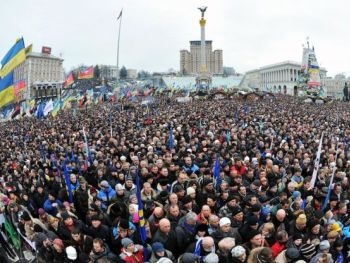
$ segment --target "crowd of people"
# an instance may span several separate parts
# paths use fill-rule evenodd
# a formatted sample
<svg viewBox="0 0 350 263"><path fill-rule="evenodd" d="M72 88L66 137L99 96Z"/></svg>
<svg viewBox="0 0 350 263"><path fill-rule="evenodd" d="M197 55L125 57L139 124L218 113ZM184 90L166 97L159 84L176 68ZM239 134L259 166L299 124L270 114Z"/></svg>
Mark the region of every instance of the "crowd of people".
<svg viewBox="0 0 350 263"><path fill-rule="evenodd" d="M349 198L350 148L350 111L347 103L336 101L321 105L305 103L299 98L281 95L273 98L263 98L253 101L239 99L207 100L195 100L189 103L178 103L159 97L151 108L138 105L120 107L117 102L86 108L73 116L70 112L63 112L56 118L37 119L31 118L1 123L0 172L0 212L25 238L22 247L28 242L34 244L37 261L60 263L72 262L189 263L197 262L248 263L286 262L337 263L349 262L350 234ZM319 165L315 165L319 145L321 150ZM10 258L9 248L2 242ZM317 172L315 183L312 175Z"/></svg>

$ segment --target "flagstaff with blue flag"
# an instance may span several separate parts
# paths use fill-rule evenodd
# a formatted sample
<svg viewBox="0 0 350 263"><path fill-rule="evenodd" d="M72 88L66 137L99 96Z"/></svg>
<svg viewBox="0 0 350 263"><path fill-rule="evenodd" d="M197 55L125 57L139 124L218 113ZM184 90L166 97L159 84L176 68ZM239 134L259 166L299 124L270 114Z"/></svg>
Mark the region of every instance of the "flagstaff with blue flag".
<svg viewBox="0 0 350 263"><path fill-rule="evenodd" d="M85 132L85 128L83 126L83 132L84 140L86 144L86 147L88 160L90 163L91 165L93 162L92 157L88 142L87 137Z"/></svg>
<svg viewBox="0 0 350 263"><path fill-rule="evenodd" d="M168 145L170 150L172 150L174 148L173 133L173 128L170 124L169 126L169 130L170 128L169 134L169 138Z"/></svg>
<svg viewBox="0 0 350 263"><path fill-rule="evenodd" d="M66 163L66 159L63 164L63 171L65 180L67 187L69 199L69 202L72 203L73 201L73 195L71 186L70 177L67 167Z"/></svg>
<svg viewBox="0 0 350 263"><path fill-rule="evenodd" d="M145 221L143 207L143 203L141 197L140 179L139 176L139 168L136 173L136 179L135 177L136 183L136 192L138 203L139 223L140 239L141 237L142 244L144 247L144 257L146 261L148 258L148 253L147 246L146 242L147 236L145 225Z"/></svg>
<svg viewBox="0 0 350 263"><path fill-rule="evenodd" d="M220 175L220 156L218 153L217 155L214 166L213 171L214 178L215 182L216 190L219 191L220 189L221 183L222 181Z"/></svg>

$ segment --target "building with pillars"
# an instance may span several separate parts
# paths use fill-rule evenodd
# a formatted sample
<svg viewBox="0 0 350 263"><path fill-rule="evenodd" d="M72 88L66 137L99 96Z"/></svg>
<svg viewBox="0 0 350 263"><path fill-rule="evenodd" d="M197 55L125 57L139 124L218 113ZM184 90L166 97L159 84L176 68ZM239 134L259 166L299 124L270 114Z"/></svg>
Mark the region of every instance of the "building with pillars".
<svg viewBox="0 0 350 263"><path fill-rule="evenodd" d="M290 61L285 61L278 63L274 64L265 66L246 72L242 85L256 90L268 91L276 93L282 93L292 95L298 94L297 81L299 77L301 67L301 63ZM325 68L320 68L320 72L321 82L324 87L327 72Z"/></svg>
<svg viewBox="0 0 350 263"><path fill-rule="evenodd" d="M41 99L45 99L52 98L60 96L63 86L64 78L63 59L50 55L51 51L44 54L45 50L43 47L43 53L31 52L26 55L26 59L27 60L14 69L14 82L25 80L26 87L24 91L20 100Z"/></svg>

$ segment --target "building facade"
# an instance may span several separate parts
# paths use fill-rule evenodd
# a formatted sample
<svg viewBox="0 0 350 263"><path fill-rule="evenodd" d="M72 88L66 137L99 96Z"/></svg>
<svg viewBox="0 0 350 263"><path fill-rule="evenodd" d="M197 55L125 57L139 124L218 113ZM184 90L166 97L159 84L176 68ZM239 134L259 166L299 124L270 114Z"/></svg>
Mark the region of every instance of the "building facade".
<svg viewBox="0 0 350 263"><path fill-rule="evenodd" d="M325 85L327 88L327 95L333 97L333 98L342 99L344 95L343 91L344 89L345 83L347 83L348 88L350 84L350 77L346 78L346 76L342 74L338 74L333 78L327 78L323 81L325 81Z"/></svg>
<svg viewBox="0 0 350 263"><path fill-rule="evenodd" d="M118 76L118 71L117 66L105 65L99 65L100 75L101 78L110 79L116 79Z"/></svg>
<svg viewBox="0 0 350 263"><path fill-rule="evenodd" d="M282 62L266 66L246 72L243 83L243 85L252 89L257 90L267 91L277 93L282 93L292 95L297 95L299 91L298 90L298 85L297 81L299 77L301 67L301 63L289 61ZM322 86L326 88L325 83L326 76L327 72L325 68L320 68L320 74Z"/></svg>
<svg viewBox="0 0 350 263"><path fill-rule="evenodd" d="M190 41L190 51L186 50L180 50L180 74L184 75L188 75L199 74L201 69L201 41ZM208 39L205 43L205 47L206 69L211 74L223 75L223 51L219 49L212 51L212 41Z"/></svg>
<svg viewBox="0 0 350 263"><path fill-rule="evenodd" d="M130 79L136 79L138 77L138 73L136 69L127 69L127 78Z"/></svg>
<svg viewBox="0 0 350 263"><path fill-rule="evenodd" d="M14 70L14 82L25 80L25 88L18 101L34 99L52 98L60 96L63 87L64 79L63 59L54 56L48 53L43 53L31 52L26 55L26 60Z"/></svg>

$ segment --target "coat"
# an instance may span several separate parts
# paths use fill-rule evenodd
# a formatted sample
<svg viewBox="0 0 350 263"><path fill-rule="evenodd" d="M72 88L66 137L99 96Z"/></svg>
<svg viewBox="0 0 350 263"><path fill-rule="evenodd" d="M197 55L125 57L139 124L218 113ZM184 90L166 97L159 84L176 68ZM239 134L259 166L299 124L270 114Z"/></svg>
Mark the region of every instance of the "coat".
<svg viewBox="0 0 350 263"><path fill-rule="evenodd" d="M130 253L125 250L125 248L122 248L121 254L119 255L121 259L125 261L127 263L143 263L145 262L143 254L143 247L140 245L135 244L135 249L133 253Z"/></svg>

